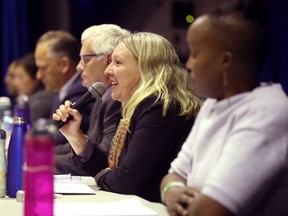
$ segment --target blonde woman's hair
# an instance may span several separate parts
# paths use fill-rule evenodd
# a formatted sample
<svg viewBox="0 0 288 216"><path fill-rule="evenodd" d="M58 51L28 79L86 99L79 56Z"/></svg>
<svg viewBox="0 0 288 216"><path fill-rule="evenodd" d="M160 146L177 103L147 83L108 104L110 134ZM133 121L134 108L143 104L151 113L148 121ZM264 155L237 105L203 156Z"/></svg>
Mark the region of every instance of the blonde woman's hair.
<svg viewBox="0 0 288 216"><path fill-rule="evenodd" d="M179 115L189 118L195 116L199 109L202 101L195 95L192 85L191 78L187 71L182 67L176 51L168 40L161 36L156 34L145 32L135 33L124 39L123 42L128 49L130 50L137 60L140 73L140 83L129 101L123 104L123 121L124 119L129 126L135 109L142 100L152 95L156 95L157 101L163 101L163 108L162 115L166 117L169 107L179 103L181 109Z"/></svg>

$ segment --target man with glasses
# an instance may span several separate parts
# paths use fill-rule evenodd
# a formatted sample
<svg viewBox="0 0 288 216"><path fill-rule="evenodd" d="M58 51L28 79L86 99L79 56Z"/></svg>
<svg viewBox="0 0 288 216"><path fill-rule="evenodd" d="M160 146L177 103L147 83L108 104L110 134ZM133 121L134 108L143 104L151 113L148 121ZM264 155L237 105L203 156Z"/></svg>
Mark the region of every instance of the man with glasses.
<svg viewBox="0 0 288 216"><path fill-rule="evenodd" d="M59 106L67 100L74 102L78 100L81 96L87 92L87 89L81 85L81 76L76 70L76 66L79 60L79 55L80 45L76 38L69 33L68 32L59 30L60 31L49 31L43 34L38 40L36 44L35 55L35 59L38 69L36 77L44 84L46 90L55 94L55 100L52 106L51 116ZM87 131L89 126L89 118L93 104L92 102L84 108L81 112L83 116L83 120L81 124L81 128L83 131ZM56 144L59 145L64 144L67 142L64 136L59 131L55 135Z"/></svg>
<svg viewBox="0 0 288 216"><path fill-rule="evenodd" d="M81 38L82 46L80 52L80 60L77 66L77 71L81 72L82 85L87 88L96 82L101 82L105 85L106 89L101 99L97 100L94 105L90 118L90 126L87 134L90 139L88 141L80 157L75 154L69 144L68 146L71 153L59 155L61 154L56 155L56 173L61 174L70 173L73 175L86 175L93 176L102 169L107 166L107 158L108 150L116 129L120 116L121 103L112 99L111 96L111 82L108 76L104 74L105 69L110 63L111 59L111 55L114 49L122 40L122 39L131 34L127 30L123 29L116 25L110 24L103 24L89 27L82 34ZM93 151L93 148L101 149L102 153L94 153L100 151Z"/></svg>

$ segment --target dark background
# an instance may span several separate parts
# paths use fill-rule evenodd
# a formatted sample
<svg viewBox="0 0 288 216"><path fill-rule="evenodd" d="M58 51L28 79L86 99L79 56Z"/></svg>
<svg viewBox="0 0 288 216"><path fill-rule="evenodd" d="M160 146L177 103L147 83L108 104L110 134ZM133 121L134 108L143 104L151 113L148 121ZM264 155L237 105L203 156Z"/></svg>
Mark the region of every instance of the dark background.
<svg viewBox="0 0 288 216"><path fill-rule="evenodd" d="M186 31L189 24L185 20L186 15L191 14L196 17L203 12L216 6L220 3L232 0L147 0L143 1L131 0L21 0L0 0L1 20L0 25L1 31L0 38L1 42L0 65L1 69L0 73L1 77L1 95L6 95L6 89L3 80L9 63L14 59L34 50L36 41L45 31L50 30L61 29L69 31L79 40L84 29L92 25L107 23L112 23L117 24L131 31L148 31L158 33L170 40L178 52L180 58L184 63L188 54L188 50L186 44ZM262 76L262 81L267 81L280 82L288 94L288 30L287 26L288 20L288 13L287 15L288 4L288 0L268 0L270 7L269 18L270 42L271 46L267 61Z"/></svg>

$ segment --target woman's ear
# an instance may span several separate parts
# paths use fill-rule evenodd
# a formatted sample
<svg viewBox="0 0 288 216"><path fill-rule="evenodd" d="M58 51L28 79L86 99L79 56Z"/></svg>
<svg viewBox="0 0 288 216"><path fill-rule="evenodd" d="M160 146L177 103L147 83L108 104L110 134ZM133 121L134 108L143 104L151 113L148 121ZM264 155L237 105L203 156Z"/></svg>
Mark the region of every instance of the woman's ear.
<svg viewBox="0 0 288 216"><path fill-rule="evenodd" d="M222 56L222 59L223 71L228 71L229 69L232 65L234 60L234 56L232 52L228 51L225 51Z"/></svg>

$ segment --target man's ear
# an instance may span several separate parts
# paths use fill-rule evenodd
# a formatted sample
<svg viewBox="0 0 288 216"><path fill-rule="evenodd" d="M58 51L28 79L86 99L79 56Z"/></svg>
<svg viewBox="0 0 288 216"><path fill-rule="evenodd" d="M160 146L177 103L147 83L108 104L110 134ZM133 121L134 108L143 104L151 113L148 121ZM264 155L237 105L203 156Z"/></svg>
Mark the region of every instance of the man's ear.
<svg viewBox="0 0 288 216"><path fill-rule="evenodd" d="M70 67L71 61L67 56L62 56L60 60L60 65L62 69L62 73L64 74L68 72Z"/></svg>
<svg viewBox="0 0 288 216"><path fill-rule="evenodd" d="M111 55L112 54L108 54L107 57L107 67L111 62L112 60Z"/></svg>

